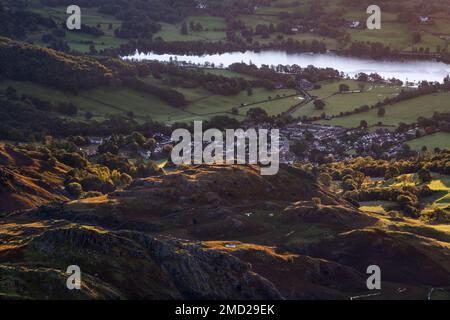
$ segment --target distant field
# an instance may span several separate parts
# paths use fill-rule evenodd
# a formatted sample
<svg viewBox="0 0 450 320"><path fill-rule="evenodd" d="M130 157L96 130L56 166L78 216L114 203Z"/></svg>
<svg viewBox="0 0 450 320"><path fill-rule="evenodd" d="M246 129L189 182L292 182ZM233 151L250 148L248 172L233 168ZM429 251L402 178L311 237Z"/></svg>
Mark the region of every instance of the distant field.
<svg viewBox="0 0 450 320"><path fill-rule="evenodd" d="M393 48L401 50L412 45L412 37L407 25L402 24L394 22L383 22L381 30L370 30L366 28L358 29L349 29L353 41L366 42L366 41L377 42L382 42L386 45L388 45Z"/></svg>
<svg viewBox="0 0 450 320"><path fill-rule="evenodd" d="M154 39L160 37L166 41L187 41L206 40L211 41L226 40L226 33L223 31L226 27L225 21L222 17L199 16L191 16L186 19L187 24L189 30L187 35L183 35L181 32L181 23L177 24L160 23L162 27L161 31L160 31L154 35ZM189 29L190 22L199 23L203 26L204 30L202 31L193 31Z"/></svg>
<svg viewBox="0 0 450 320"><path fill-rule="evenodd" d="M148 118L158 121L170 121L170 117L187 115L184 111L173 107L153 95L140 93L132 90L126 89L100 88L93 90L80 92L78 95L66 94L60 91L51 89L27 82L6 81L8 82L0 82L0 90L4 90L7 86L11 85L21 94L26 94L34 96L47 101L60 102L71 102L76 104L79 108L78 118L82 120L85 112L89 111L93 113L95 119L102 120L110 115L121 114L131 111L135 114L136 120L143 121Z"/></svg>
<svg viewBox="0 0 450 320"><path fill-rule="evenodd" d="M323 81L321 89L310 91L310 94L323 100L326 104L325 110L317 110L312 102L306 105L293 114L294 117L299 117L306 116L310 117L315 116L319 116L324 112L328 115L337 115L341 112L352 111L356 108L366 104L370 106L387 98L393 97L400 92L400 88L395 86L378 85L366 84L363 93L349 93L337 94L339 89L339 84L346 84L350 87L350 91L359 90L358 82L354 80L344 80L340 81L324 82Z"/></svg>
<svg viewBox="0 0 450 320"><path fill-rule="evenodd" d="M246 90L237 95L229 96L211 95L211 93L205 92L207 94L204 97L190 103L187 109L190 112L201 115L207 115L215 113L219 113L230 112L233 107L239 108L243 104L247 105L249 104L258 103L260 104L250 107L259 107L264 109L268 108L268 113L277 114L287 110L291 106L296 104L294 98L281 99L268 101L268 96L275 98L277 94L281 96L286 95L291 95L296 93L296 91L287 89L270 91L262 88L253 89L253 96L248 96Z"/></svg>
<svg viewBox="0 0 450 320"><path fill-rule="evenodd" d="M246 25L254 29L255 29L257 25L268 25L272 24L276 25L279 21L278 17L274 16L258 15L241 15L237 17L238 20L242 20Z"/></svg>
<svg viewBox="0 0 450 320"><path fill-rule="evenodd" d="M397 13L383 12L382 17L382 30L369 30L365 28L351 29L349 26L346 30L350 34L352 42L380 42L394 49L411 51L421 48L429 48L431 52L435 52L438 47L447 48L450 42L446 37L450 35L450 21L448 15L444 13L432 17L433 24L429 25L425 24L417 26L423 37L419 43L413 43L412 36L414 29L407 24L397 23ZM92 26L99 26L106 34L101 37L93 37L86 34L67 32L66 40L71 48L84 53L89 52L90 45L94 44L97 50L119 46L127 41L114 37L114 30L120 26L121 22L112 16L99 13L97 8L88 8L82 7L83 23ZM226 23L224 18L220 17L199 15L187 17L185 21L189 26L191 22L201 24L205 30L197 31L189 30L187 35L181 35L181 23L173 24L159 22L162 27L161 31L155 34L152 38L161 38L166 41L192 41L196 40L209 41L226 41ZM306 13L315 1L309 0L300 1L286 0L269 1L269 5L257 7L254 14L243 14L236 17L246 23L246 25L254 29L260 24L267 25L280 23L280 13ZM289 37L295 40L309 42L316 40L326 43L328 49L342 49L342 42L330 37L326 37L310 32L304 32L291 35L282 35L285 39ZM32 10L45 16L50 16L62 24L67 17L65 6L53 7L31 4ZM343 16L347 20L359 21L363 27L368 16L364 8L347 7ZM323 1L323 8L329 13L335 10L342 10L342 2L334 0ZM37 31L26 39L39 45L46 46L41 40L42 35L49 31ZM254 36L253 40L262 43L277 42L278 33L272 33L268 39L264 39L260 36Z"/></svg>
<svg viewBox="0 0 450 320"><path fill-rule="evenodd" d="M397 126L400 122L407 123L415 123L420 116L425 117L431 117L436 112L450 112L450 92L444 92L420 97L410 100L405 101L392 105L386 107L386 115L382 118L377 115L377 109L367 112L340 118L336 118L329 121L319 121L322 123L332 125L339 125L350 128L359 126L361 120L366 120L370 126L381 122L386 125L392 125Z"/></svg>
<svg viewBox="0 0 450 320"><path fill-rule="evenodd" d="M308 1L297 2L297 5L294 5L294 2L290 0L278 0L271 2L271 5L269 6L258 7L256 11L257 14L264 14L277 15L283 12L295 13L300 12L304 12L311 6L307 3Z"/></svg>
<svg viewBox="0 0 450 320"><path fill-rule="evenodd" d="M101 50L114 47L117 47L127 42L126 40L115 37L114 30L121 26L121 22L112 16L100 13L96 8L82 8L82 23L90 26L97 27L102 30L105 34L104 36L96 37L83 33L66 30L66 37L62 39L68 42L71 49L84 53L89 52L90 45L94 45L97 50ZM57 21L57 23L64 23L68 16L66 12L67 7L41 7L32 9L35 12L51 17ZM41 42L42 35L50 32L43 30L30 35L29 39L38 45L47 46L48 44Z"/></svg>
<svg viewBox="0 0 450 320"><path fill-rule="evenodd" d="M105 87L81 92L77 95L65 93L28 82L4 81L0 83L0 90L5 90L7 86L12 86L21 94L27 94L47 101L60 102L72 102L79 106L78 120L84 120L84 114L88 111L93 113L94 119L103 120L110 115L121 114L132 111L137 121L144 121L149 118L161 122L187 121L208 119L216 115L227 115L231 117L236 117L241 120L246 117L246 112L252 107L259 107L264 109L271 115L278 115L299 102L295 97L288 97L296 94L296 90L285 89L270 91L263 88L257 88L253 90L253 95L248 96L246 90L235 96L225 96L215 95L201 88L189 89L173 88L184 94L189 103L188 107L184 109L174 108L154 95L142 93L133 90L122 88L117 89ZM232 115L230 110L235 107L240 108L238 115ZM242 104L249 105L254 103L258 104L241 108ZM156 82L157 85L163 85L160 83Z"/></svg>
<svg viewBox="0 0 450 320"><path fill-rule="evenodd" d="M262 88L257 88L253 89L253 93L250 97L245 90L238 95L226 96L216 95L202 88L187 89L178 87L173 88L184 94L189 103L185 111L191 114L186 118L189 120L198 116L203 119L216 115L225 114L232 117L231 110L234 108L239 108L239 113L235 116L242 120L245 116L247 111L251 108L257 107L265 109L269 115L277 115L287 110L301 101L296 98L296 90L290 89L281 89L272 91ZM162 81L149 77L146 81L161 86L166 86ZM226 76L230 76L229 71L225 70L210 70L214 73L218 73ZM182 121L182 118L176 118L177 121ZM241 76L240 74L231 73L236 76Z"/></svg>
<svg viewBox="0 0 450 320"><path fill-rule="evenodd" d="M211 74L218 75L231 78L243 78L247 80L255 80L255 78L254 77L243 74L236 72L224 69L203 69L203 71Z"/></svg>
<svg viewBox="0 0 450 320"><path fill-rule="evenodd" d="M450 149L450 133L445 133L442 132L422 137L408 142L408 145L414 150L419 151L421 150L423 146L425 146L431 151L435 149L437 147L443 149Z"/></svg>

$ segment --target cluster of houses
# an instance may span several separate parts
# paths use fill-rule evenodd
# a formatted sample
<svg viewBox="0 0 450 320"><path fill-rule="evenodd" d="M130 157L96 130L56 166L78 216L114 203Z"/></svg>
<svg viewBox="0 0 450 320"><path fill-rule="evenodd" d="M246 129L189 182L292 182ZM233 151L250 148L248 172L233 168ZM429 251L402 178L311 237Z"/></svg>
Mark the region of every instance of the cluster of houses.
<svg viewBox="0 0 450 320"><path fill-rule="evenodd" d="M376 130L376 132L369 132L359 129L349 129L339 126L333 126L309 123L298 122L286 126L280 130L281 140L285 142L281 145L282 163L291 163L300 160L315 161L309 158L313 151L322 153L324 155L333 156L335 160L340 161L349 159L360 156L371 156L376 157L380 156L379 150L382 146L383 154L389 157L394 157L400 155L403 150L403 144L408 141L415 138L416 128L403 133L394 132L385 128ZM303 158L299 159L289 151L289 146L297 140L307 145L308 149Z"/></svg>
<svg viewBox="0 0 450 320"><path fill-rule="evenodd" d="M339 126L335 126L300 122L285 125L280 130L279 151L280 159L280 163L287 164L292 164L298 161L314 161L312 155L318 152L326 156L332 156L337 161L349 160L349 159L360 156L371 156L376 157L380 156L378 149L382 146L383 154L389 157L394 157L400 155L403 150L403 144L408 141L415 138L417 128L413 128L406 132L402 133L392 131L385 128L380 128L374 132L367 132L367 130L355 129L349 129ZM158 142L152 151L140 147L138 153L144 160L157 160L164 156L163 150L166 145L174 143L169 136L162 134L156 134L154 139ZM93 137L89 137L91 144L83 149L91 156L95 155L98 146L102 144L108 138ZM292 152L292 146L296 141L300 141L306 145L307 149L302 158ZM271 129L271 125L267 124L259 124L256 129ZM124 156L128 157L127 150L121 150L120 153ZM239 145L241 140L237 139L235 149L242 146ZM246 149L247 156L249 148L247 144Z"/></svg>
<svg viewBox="0 0 450 320"><path fill-rule="evenodd" d="M381 129L373 133L369 133L360 137L354 144L354 149L363 152L367 154L373 153L373 145L383 146L388 148L387 154L391 157L396 156L402 149L403 143L416 137L416 130L412 129L404 133L394 132L387 129Z"/></svg>

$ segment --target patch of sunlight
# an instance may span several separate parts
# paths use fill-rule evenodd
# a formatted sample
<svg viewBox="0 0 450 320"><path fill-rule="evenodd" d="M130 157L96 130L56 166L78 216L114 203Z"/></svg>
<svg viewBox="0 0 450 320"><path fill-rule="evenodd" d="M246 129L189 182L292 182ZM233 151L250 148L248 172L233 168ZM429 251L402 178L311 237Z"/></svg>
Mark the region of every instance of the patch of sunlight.
<svg viewBox="0 0 450 320"><path fill-rule="evenodd" d="M97 227L84 225L80 227L82 228L80 229L83 229L96 232L100 234L107 234L108 232L108 231L99 227Z"/></svg>
<svg viewBox="0 0 450 320"><path fill-rule="evenodd" d="M439 225L431 225L431 227L442 232L444 232L450 234L450 224L441 224Z"/></svg>
<svg viewBox="0 0 450 320"><path fill-rule="evenodd" d="M84 203L82 204L102 204L108 202L108 200L109 200L107 195L102 195L102 196L90 198L82 199L74 202Z"/></svg>
<svg viewBox="0 0 450 320"><path fill-rule="evenodd" d="M222 250L230 252L241 251L239 250L257 251L264 252L269 255L277 258L282 259L287 261L297 257L297 255L291 254L280 254L275 252L275 248L273 247L264 246L253 244L237 242L217 241L210 241L202 243L206 249L218 250Z"/></svg>
<svg viewBox="0 0 450 320"><path fill-rule="evenodd" d="M10 250L18 248L18 246L16 245L0 245L0 251Z"/></svg>
<svg viewBox="0 0 450 320"><path fill-rule="evenodd" d="M361 205L360 210L364 212L375 213L386 214L386 211L384 207L380 205L376 206L362 206Z"/></svg>
<svg viewBox="0 0 450 320"><path fill-rule="evenodd" d="M437 190L435 191L443 190L450 191L450 188L446 186L444 182L441 180L433 180L433 181L428 184L430 185L428 185L431 190Z"/></svg>

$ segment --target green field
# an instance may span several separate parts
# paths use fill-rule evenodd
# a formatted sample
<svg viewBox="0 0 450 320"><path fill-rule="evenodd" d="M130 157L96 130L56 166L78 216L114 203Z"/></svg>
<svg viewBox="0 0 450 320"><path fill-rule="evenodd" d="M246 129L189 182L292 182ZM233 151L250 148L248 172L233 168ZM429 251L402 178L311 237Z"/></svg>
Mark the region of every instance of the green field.
<svg viewBox="0 0 450 320"><path fill-rule="evenodd" d="M245 90L238 95L224 96L214 94L202 88L187 89L179 87L172 88L184 94L189 103L185 111L191 115L186 118L189 122L197 116L201 119L206 119L216 115L223 115L234 116L243 119L250 108L258 107L266 110L269 115L277 115L288 110L293 106L301 102L298 98L296 90L290 89L282 89L270 91L264 88L257 88L253 89L253 93L250 97ZM161 80L157 80L150 76L145 81L163 87L168 86ZM229 76L231 71L210 69L208 72ZM172 117L171 120L176 121L184 121L186 114L179 117ZM238 108L240 112L236 115L232 115L230 111L234 108ZM234 76L242 77L242 75L232 72Z"/></svg>
<svg viewBox="0 0 450 320"><path fill-rule="evenodd" d="M439 192L438 196L437 196L432 199L431 207L438 208L442 208L442 209L450 207L450 176L441 174L433 174L433 181L429 185L430 189Z"/></svg>
<svg viewBox="0 0 450 320"><path fill-rule="evenodd" d="M94 45L97 50L101 50L109 48L118 47L128 41L115 37L114 30L121 26L121 22L112 16L100 13L96 8L82 8L82 23L93 27L97 27L103 31L105 35L97 37L87 34L66 30L66 35L64 40L67 41L71 49L84 53L89 52L90 45ZM40 6L36 8L35 7L31 10L42 15L52 17L58 24L64 24L68 16L66 12L67 7L44 7ZM28 36L28 40L33 42L38 45L47 46L48 44L41 42L42 35L51 31L42 30L31 34Z"/></svg>
<svg viewBox="0 0 450 320"><path fill-rule="evenodd" d="M339 94L338 92L340 84L347 84L350 88L351 91L359 91L358 82L354 80L343 80L341 81L330 81L319 83L322 85L321 89L309 91L311 95L323 100L326 104L325 110L317 110L312 102L304 106L293 114L294 117L300 117L305 116L309 117L320 116L324 111L326 115L337 115L341 112L352 111L356 108L366 104L370 106L387 98L391 98L397 95L401 89L395 86L365 84L364 92L350 93L345 93Z"/></svg>
<svg viewBox="0 0 450 320"><path fill-rule="evenodd" d="M428 150L432 151L433 150L438 147L438 148L445 149L450 149L450 133L446 133L440 132L432 135L425 136L420 138L409 141L408 144L412 149L417 151L421 151L423 146L426 146Z"/></svg>
<svg viewBox="0 0 450 320"><path fill-rule="evenodd" d="M394 49L410 51L428 47L432 53L439 48L447 48L450 42L447 38L450 34L450 21L448 13L432 14L432 24L422 24L415 27L397 22L397 13L383 11L382 18L382 28L378 30L369 30L363 27L356 29L344 27L345 31L349 33L352 42L380 42ZM66 40L71 48L84 53L89 51L89 46L94 45L97 50L119 46L127 41L114 37L114 30L120 26L121 22L114 17L100 13L97 8L88 8L82 7L83 23L92 26L98 26L105 32L104 36L98 37L72 32L67 32ZM184 21L189 26L191 22L204 26L202 31L189 30L187 35L181 35L181 23L171 24L159 21L162 30L152 36L167 41L226 41L226 22L224 18L215 16L199 15L187 17ZM314 1L308 0L298 2L290 0L269 1L267 5L257 7L255 14L241 14L234 18L244 21L248 27L255 29L257 25L276 25L282 22L279 16L280 13L307 13ZM278 42L277 37L281 35L284 39L289 38L296 40L309 42L316 40L326 43L328 49L344 49L345 45L343 42L330 37L325 37L315 33L306 32L289 35L283 35L279 33L271 33L267 39L254 35L253 40L261 43ZM38 5L35 1L30 1L32 10L43 15L52 17L59 23L63 23L67 17L66 7L61 6L53 7ZM368 16L363 8L347 7L342 16L348 21L359 21L364 26ZM342 10L342 2L335 0L322 1L323 9L328 13ZM40 40L42 35L50 31L42 30L28 36L28 40L40 45L48 46ZM419 43L413 43L413 33L417 31L421 32L422 38ZM412 7L414 1L409 1ZM300 25L302 19L297 19Z"/></svg>
<svg viewBox="0 0 450 320"><path fill-rule="evenodd" d="M248 80L255 80L255 78L254 77L243 74L229 70L225 69L203 69L203 71L212 74L222 76L230 78L242 78Z"/></svg>
<svg viewBox="0 0 450 320"><path fill-rule="evenodd" d="M176 24L160 23L162 27L161 31L160 31L154 35L154 38L161 38L165 41L189 41L204 40L211 41L226 40L226 35L225 31L226 27L225 21L222 17L200 16L189 16L185 21L188 25L189 30L187 35L183 35L181 32L181 27L182 23ZM204 30L202 31L193 31L189 29L190 22L199 23L203 26Z"/></svg>
<svg viewBox="0 0 450 320"><path fill-rule="evenodd" d="M319 121L322 123L332 125L339 125L350 128L359 126L361 120L366 120L370 126L375 125L381 122L385 125L392 126L397 126L400 122L407 123L415 123L419 117L431 117L436 112L450 112L450 104L447 102L450 101L450 92L443 92L420 97L411 100L407 100L393 105L386 106L386 115L382 118L377 115L377 111L376 109L366 112L339 118L335 118L329 121Z"/></svg>
<svg viewBox="0 0 450 320"><path fill-rule="evenodd" d="M120 88L118 89L104 87L93 90L83 91L76 95L64 93L60 91L48 88L28 82L6 81L0 83L0 90L4 90L8 86L12 86L17 90L19 94L25 94L39 98L47 101L58 102L72 102L79 106L78 120L84 119L84 113L88 111L93 113L94 119L103 120L110 115L123 114L131 110L135 115L136 120L143 121L150 118L156 121L169 121L171 117L176 116L180 117L187 114L182 110L172 107L163 101L153 95L140 93L132 90Z"/></svg>
<svg viewBox="0 0 450 320"><path fill-rule="evenodd" d="M201 88L188 89L182 88L173 88L184 94L189 103L188 107L184 109L174 108L154 95L142 93L129 89L104 87L82 92L75 95L48 88L28 82L4 81L0 84L0 90L4 91L9 86L14 87L20 95L24 94L37 97L43 100L55 102L71 102L76 104L79 108L77 119L82 121L86 112L91 112L96 120L103 120L110 115L123 114L132 111L137 121L143 121L150 119L161 122L185 122L195 120L205 120L217 115L227 115L241 120L245 118L248 110L253 107L259 107L264 109L271 115L278 115L299 102L296 98L296 90L284 89L270 91L260 87L253 90L253 95L249 96L245 90L238 95L228 96L215 95ZM234 107L239 108L239 113L232 116L231 111ZM159 85L163 84L152 79L150 82Z"/></svg>
<svg viewBox="0 0 450 320"><path fill-rule="evenodd" d="M365 202L360 202L360 210L366 212L385 214L390 211L395 209L398 208L398 204L394 202L386 201L367 201Z"/></svg>
<svg viewBox="0 0 450 320"><path fill-rule="evenodd" d="M443 209L447 209L450 204L450 176L436 173L432 173L433 180L426 185L436 193L431 196L420 199L423 206L423 210L422 213L428 213L438 208ZM381 214L385 214L390 211L396 211L400 210L398 203L389 201L369 201L365 202L359 202L361 211L380 213ZM387 187L419 186L420 184L417 174L407 174L397 177L395 181L383 181L382 186Z"/></svg>

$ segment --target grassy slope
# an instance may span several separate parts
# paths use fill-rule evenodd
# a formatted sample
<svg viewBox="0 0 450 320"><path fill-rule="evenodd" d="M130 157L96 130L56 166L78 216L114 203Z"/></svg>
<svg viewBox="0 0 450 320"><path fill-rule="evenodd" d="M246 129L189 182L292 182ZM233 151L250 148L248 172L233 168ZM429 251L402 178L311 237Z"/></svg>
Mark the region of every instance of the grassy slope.
<svg viewBox="0 0 450 320"><path fill-rule="evenodd" d="M306 105L293 114L294 117L303 116L319 116L324 112L328 115L337 115L341 112L351 111L365 104L372 105L389 97L392 97L397 94L401 90L397 87L395 87L380 85L372 85L366 84L365 92L361 93L341 94L335 94L338 92L340 84L348 84L351 90L359 90L357 81L351 80L343 80L341 81L329 81L321 83L322 87L321 89L310 91L311 95L315 96L325 101L326 105L325 110L316 110L312 102Z"/></svg>
<svg viewBox="0 0 450 320"><path fill-rule="evenodd" d="M386 107L386 113L385 117L381 118L377 115L377 110L372 110L368 112L362 113L340 118L333 119L330 121L321 121L321 123L332 125L340 125L346 127L354 127L359 126L361 120L366 120L370 126L381 122L386 125L393 125L397 126L400 122L409 123L413 123L417 121L418 117L431 117L436 112L450 112L450 106L448 102L450 98L450 93L444 92L420 97L410 100L405 101L392 105Z"/></svg>
<svg viewBox="0 0 450 320"><path fill-rule="evenodd" d="M240 109L240 119L242 119L248 109L254 107L259 107L265 109L270 115L276 115L288 109L300 101L290 96L296 94L296 91L291 89L281 89L272 91L262 88L253 89L253 95L249 96L246 91L242 91L239 95L226 96L216 95L202 88L189 89L179 88L173 88L184 94L189 103L185 111L192 115L182 115L181 118L175 116L170 120L179 121L189 121L196 118L203 119L208 118L215 115L226 114L230 116L231 109L235 107ZM146 81L161 86L166 86L163 82L150 77ZM229 76L229 71L211 71L215 73L224 73L223 75ZM242 104L246 105L253 104L250 106L241 108ZM281 99L274 99L279 95ZM271 96L273 100L269 100Z"/></svg>
<svg viewBox="0 0 450 320"><path fill-rule="evenodd" d="M295 94L295 90L285 89L271 91L261 88L253 89L253 96L248 96L246 91L242 91L239 95L227 96L215 95L201 88L190 89L174 88L186 96L189 104L185 110L175 108L153 95L147 94L124 88L117 89L104 87L82 92L76 95L67 93L37 85L29 82L3 81L0 85L0 90L4 91L8 86L14 87L19 93L34 96L47 101L60 102L73 102L79 106L78 120L82 120L86 111L93 112L94 119L101 120L105 119L108 115L121 114L132 111L137 121L143 121L148 118L162 122L172 122L177 121L184 122L196 120L205 120L217 115L225 115L232 116L230 112L233 107L240 107L242 103L247 104L259 103L239 110L238 119L244 119L248 109L252 107L260 107L266 110L270 115L276 115L287 110L298 102L294 97L288 97ZM149 79L149 82L159 85L164 85L153 79ZM268 101L268 97L273 97L272 101ZM275 99L278 94L281 99Z"/></svg>
<svg viewBox="0 0 450 320"><path fill-rule="evenodd" d="M63 39L68 42L71 49L84 53L89 52L89 48L91 44L94 44L96 49L100 50L113 47L117 47L127 42L126 40L115 37L114 30L121 26L121 22L112 16L99 13L96 8L82 8L82 23L94 27L98 27L106 34L100 37L96 37L86 34L73 32L66 30L66 37ZM66 13L66 7L48 7L40 5L34 5L30 8L35 12L45 16L49 16L56 20L58 24L64 23L68 16ZM28 39L38 45L47 46L47 44L42 42L41 39L42 35L50 32L46 30L41 30L29 35ZM112 29L108 28L111 23Z"/></svg>
<svg viewBox="0 0 450 320"><path fill-rule="evenodd" d="M19 94L27 94L47 101L60 102L73 102L79 106L79 118L81 119L86 111L91 111L96 119L101 120L110 115L126 113L128 111L134 111L137 120L143 120L148 117L158 121L168 121L171 116L176 115L184 115L183 111L172 107L155 96L141 93L127 89L100 88L93 90L80 92L78 95L68 94L57 90L51 89L27 82L8 81L0 82L0 90L4 90L7 86L11 85L18 90Z"/></svg>
<svg viewBox="0 0 450 320"><path fill-rule="evenodd" d="M450 176L436 173L432 173L433 180L427 186L432 190L437 191L436 194L426 198L421 199L421 202L424 207L423 212L428 212L438 208L444 209L449 207L450 203ZM388 201L369 201L367 202L361 202L360 210L367 212L372 212L384 214L392 210L399 210L399 207L397 203ZM381 182L381 187L391 187L414 186L421 185L416 174L406 174L397 177L395 181L385 181Z"/></svg>
<svg viewBox="0 0 450 320"><path fill-rule="evenodd" d="M450 35L450 20L447 14L442 14L434 19L436 25L419 25L422 36L421 43L412 44L412 34L413 30L406 25L396 22L397 17L394 13L383 12L382 19L382 30L353 29L348 28L352 41L366 41L381 42L393 48L401 50L410 50L421 47L436 51L437 46L443 48L448 46L450 41L443 39L441 35ZM101 49L118 46L127 41L114 37L114 29L120 26L120 21L111 16L102 14L95 8L82 8L83 23L93 26L99 25L106 34L97 38L84 34L79 34L68 32L66 38L71 48L81 52L88 52L90 44L93 43L97 49ZM181 35L181 23L175 24L161 23L162 30L153 36L160 37L166 41L187 41L198 40L211 41L226 40L226 35L224 31L226 24L224 19L220 17L204 16L191 16L185 19L189 26L189 22L201 23L205 30L199 32L189 31L187 35ZM308 0L295 5L292 0L273 1L269 6L258 7L254 15L241 15L237 17L245 22L249 26L254 28L259 24L276 24L281 22L277 14L284 12L290 13L301 12L306 12L310 7L312 0ZM59 23L64 22L67 16L65 7L50 7L39 5L34 2L31 9L46 16L51 16L57 19ZM318 40L326 43L329 49L338 49L342 46L334 39L311 33L301 33L290 36L295 40L306 41ZM363 9L348 8L343 16L348 20L360 20L364 25L367 15ZM329 12L343 7L339 0L326 0L323 7ZM38 31L28 38L37 44L44 45L41 41L42 34L47 32ZM264 39L255 35L254 40L263 43L274 41L279 34L275 33L270 35L270 39ZM109 30L109 24L112 24L113 28Z"/></svg>
<svg viewBox="0 0 450 320"><path fill-rule="evenodd" d="M428 150L433 150L437 147L441 148L442 149L446 149L450 148L450 134L441 132L432 135L426 136L416 139L413 140L409 142L408 143L413 150L421 151L423 146L427 146Z"/></svg>
<svg viewBox="0 0 450 320"><path fill-rule="evenodd" d="M189 30L187 35L181 35L181 27L182 23L176 24L160 23L162 27L161 31L160 31L154 35L155 38L160 37L166 41L189 41L202 40L211 41L226 40L226 33L222 30L226 28L225 20L220 17L198 16L189 16L186 20L189 29L190 22L199 23L203 26L204 30L202 31L195 31Z"/></svg>

